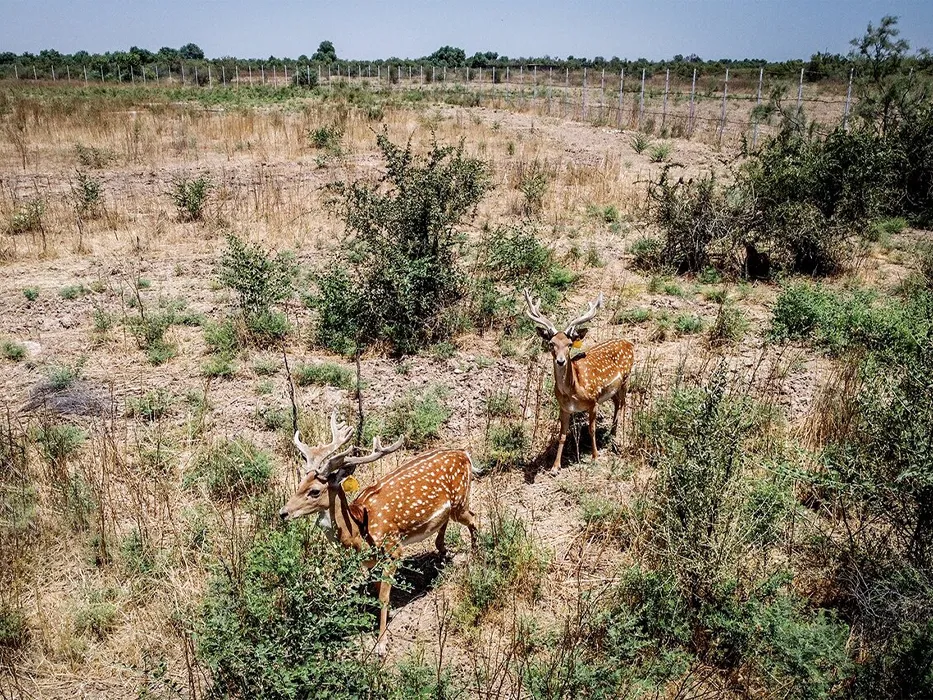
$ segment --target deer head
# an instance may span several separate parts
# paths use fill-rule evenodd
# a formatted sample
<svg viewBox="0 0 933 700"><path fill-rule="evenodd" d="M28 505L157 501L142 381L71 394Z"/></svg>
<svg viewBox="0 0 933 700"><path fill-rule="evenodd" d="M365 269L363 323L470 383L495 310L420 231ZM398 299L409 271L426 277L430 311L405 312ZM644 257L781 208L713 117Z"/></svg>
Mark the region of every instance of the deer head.
<svg viewBox="0 0 933 700"><path fill-rule="evenodd" d="M556 368L561 369L567 366L570 359L570 351L574 344L584 339L588 329L579 327L595 317L598 308L602 305L603 297L601 292L595 300L589 303L587 312L571 321L563 331L558 331L554 323L540 312L540 300L535 304L527 288L524 292L527 308L526 314L536 325L538 333L550 349Z"/></svg>
<svg viewBox="0 0 933 700"><path fill-rule="evenodd" d="M279 513L283 521L327 511L333 502L332 494L342 488L341 483L356 470L357 466L375 461L399 449L404 441L404 436L388 447L382 447L379 436L373 439L373 449L370 454L356 457L350 456L354 451L352 447L337 454L337 450L352 436L353 429L338 420L335 412L331 417L331 442L311 448L301 440L299 432L294 433L293 443L304 458L306 464L302 469L303 476L295 495L291 497Z"/></svg>

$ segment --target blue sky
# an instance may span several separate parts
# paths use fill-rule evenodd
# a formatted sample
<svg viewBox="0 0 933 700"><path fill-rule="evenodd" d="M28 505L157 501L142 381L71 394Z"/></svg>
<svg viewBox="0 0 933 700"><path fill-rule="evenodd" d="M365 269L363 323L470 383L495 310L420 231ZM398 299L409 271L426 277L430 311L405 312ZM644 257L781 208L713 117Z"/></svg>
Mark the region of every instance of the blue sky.
<svg viewBox="0 0 933 700"><path fill-rule="evenodd" d="M340 58L421 57L446 44L462 47L468 54L489 50L510 56L594 56L656 59L695 53L704 58L808 58L814 51L848 52L848 40L863 33L867 23L890 13L899 16L902 34L914 48L933 47L933 1L924 0L580 0L573 2L553 0L460 0L456 2L437 0L282 0L269 4L251 0L149 0L145 2L105 0L0 0L0 51L24 52L52 48L65 52L119 50L135 45L153 50L195 42L211 57L230 55L252 57L311 55L321 40L333 40Z"/></svg>

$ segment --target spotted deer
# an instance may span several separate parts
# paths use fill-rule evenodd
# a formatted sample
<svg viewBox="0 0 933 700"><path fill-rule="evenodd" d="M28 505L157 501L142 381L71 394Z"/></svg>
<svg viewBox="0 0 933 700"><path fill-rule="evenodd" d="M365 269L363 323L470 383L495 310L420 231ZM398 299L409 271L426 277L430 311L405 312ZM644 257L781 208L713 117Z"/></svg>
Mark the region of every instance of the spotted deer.
<svg viewBox="0 0 933 700"><path fill-rule="evenodd" d="M351 436L353 430L338 420L335 413L331 418L331 442L314 447L306 446L297 430L292 441L305 460L303 477L296 492L279 512L283 521L318 513L318 524L329 530L332 537L345 547L362 550L368 547L383 549L391 559L384 578L391 576L406 544L413 544L436 534L435 544L439 553L446 554L445 536L448 522L452 520L469 528L472 546L476 546L475 514L470 510L472 464L469 454L463 450L437 449L420 454L366 488L350 503L344 485L345 480L352 476L357 466L375 461L399 449L404 438L384 448L378 437L374 438L372 452L363 456L351 456L353 448L337 452ZM378 595L381 606L379 636L376 648L378 654L384 653L391 583L382 579L378 585ZM374 556L365 565L371 567L377 563Z"/></svg>
<svg viewBox="0 0 933 700"><path fill-rule="evenodd" d="M524 293L527 306L527 315L536 324L539 335L547 344L552 355L556 397L560 408L560 431L557 451L551 473L556 474L560 467L562 453L569 427L572 414L587 411L593 459L598 457L595 433L598 405L610 399L614 402L612 433L616 433L619 411L624 406L627 385L634 359L633 343L626 340L611 340L598 344L587 351L571 356L571 349L579 346L589 329L580 327L594 318L603 300L602 293L588 305L588 310L581 316L571 321L563 331L558 331L554 323L540 312L540 302L534 303L527 288Z"/></svg>

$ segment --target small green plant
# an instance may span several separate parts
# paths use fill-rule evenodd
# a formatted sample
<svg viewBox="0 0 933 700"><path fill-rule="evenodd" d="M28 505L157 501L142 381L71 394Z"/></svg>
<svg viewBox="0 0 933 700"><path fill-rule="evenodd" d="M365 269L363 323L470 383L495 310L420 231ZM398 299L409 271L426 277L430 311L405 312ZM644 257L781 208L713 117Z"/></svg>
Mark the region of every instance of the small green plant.
<svg viewBox="0 0 933 700"><path fill-rule="evenodd" d="M484 615L499 608L515 597L536 598L540 592L541 578L547 564L547 557L535 542L524 522L516 516L494 512L487 529L479 532L479 553L470 563L460 583L461 599L454 613L454 618L461 626L469 627L478 623Z"/></svg>
<svg viewBox="0 0 933 700"><path fill-rule="evenodd" d="M636 308L634 309L620 309L612 317L611 323L615 325L639 325L647 322L653 317L653 313L651 309L647 308Z"/></svg>
<svg viewBox="0 0 933 700"><path fill-rule="evenodd" d="M87 436L85 432L76 426L62 423L63 424L49 424L38 427L33 436L40 454L51 466L62 467L85 443Z"/></svg>
<svg viewBox="0 0 933 700"><path fill-rule="evenodd" d="M670 142L663 142L655 145L650 149L649 156L651 162L658 163L665 162L669 157L672 150L672 146Z"/></svg>
<svg viewBox="0 0 933 700"><path fill-rule="evenodd" d="M80 215L85 216L96 214L101 206L102 184L100 180L80 170L76 170L75 180L72 184L72 202L76 212Z"/></svg>
<svg viewBox="0 0 933 700"><path fill-rule="evenodd" d="M283 408L268 406L259 406L256 411L256 419L258 423L264 430L271 431L280 431L290 427L292 424L292 416L290 411Z"/></svg>
<svg viewBox="0 0 933 700"><path fill-rule="evenodd" d="M672 296L684 298L686 294L682 286L677 281L672 278L667 276L660 275L650 278L648 286L648 291L653 294L662 293Z"/></svg>
<svg viewBox="0 0 933 700"><path fill-rule="evenodd" d="M213 353L233 357L240 349L240 343L235 323L231 319L227 319L216 323L208 323L203 326L203 332L205 343L209 350Z"/></svg>
<svg viewBox="0 0 933 700"><path fill-rule="evenodd" d="M740 341L748 331L748 322L741 310L725 304L721 304L715 320L709 331L709 342L714 347Z"/></svg>
<svg viewBox="0 0 933 700"><path fill-rule="evenodd" d="M254 334L264 339L279 340L288 333L288 325L284 315L275 311L274 306L288 300L294 292L294 282L297 272L294 256L288 252L280 252L274 257L257 245L249 245L233 234L227 236L227 247L218 264L218 279L222 285L234 290L237 294L238 305L244 317L248 329Z"/></svg>
<svg viewBox="0 0 933 700"><path fill-rule="evenodd" d="M172 180L169 195L175 205L179 218L183 221L200 221L203 217L209 194L213 186L209 178L203 175L190 180L187 176L180 176Z"/></svg>
<svg viewBox="0 0 933 700"><path fill-rule="evenodd" d="M156 559L153 545L143 536L138 528L134 528L120 541L120 560L125 573L131 576L137 576L151 573L155 569Z"/></svg>
<svg viewBox="0 0 933 700"><path fill-rule="evenodd" d="M338 155L342 152L341 143L344 133L342 128L335 124L330 126L325 125L308 131L308 138L310 145L314 148L325 151L332 155Z"/></svg>
<svg viewBox="0 0 933 700"><path fill-rule="evenodd" d="M486 465L490 469L505 467L521 467L524 463L529 444L529 438L521 422L511 422L491 425L488 432L485 460Z"/></svg>
<svg viewBox="0 0 933 700"><path fill-rule="evenodd" d="M14 236L41 230L43 225L42 222L45 209L45 202L40 199L34 199L26 202L20 206L14 211L7 227L7 233Z"/></svg>
<svg viewBox="0 0 933 700"><path fill-rule="evenodd" d="M31 302L36 301L39 297L40 293L37 287L28 287L23 289L23 294L26 299Z"/></svg>
<svg viewBox="0 0 933 700"><path fill-rule="evenodd" d="M73 385L81 375L83 365L83 361L72 365L54 365L50 366L45 369L49 388L54 391L61 391L66 389Z"/></svg>
<svg viewBox="0 0 933 700"><path fill-rule="evenodd" d="M117 606L113 601L113 595L111 591L91 591L87 596L87 600L77 608L74 618L75 629L80 634L92 636L99 640L105 639L113 630L116 626L119 612Z"/></svg>
<svg viewBox="0 0 933 700"><path fill-rule="evenodd" d="M524 198L522 205L522 213L526 216L531 217L538 216L543 208L543 202L550 179L549 172L546 166L535 160L529 166L522 163L520 168L518 188L521 192Z"/></svg>
<svg viewBox="0 0 933 700"><path fill-rule="evenodd" d="M3 650L18 650L23 648L28 644L30 637L29 628L26 617L22 612L3 602L0 606L0 656L3 656Z"/></svg>
<svg viewBox="0 0 933 700"><path fill-rule="evenodd" d="M637 154L641 154L647 149L651 142L650 138L645 133L638 132L631 138L630 144Z"/></svg>
<svg viewBox="0 0 933 700"><path fill-rule="evenodd" d="M441 429L452 414L452 409L444 402L450 392L447 388L439 385L435 385L418 392L410 392L391 404L382 416L368 421L365 431L367 437L377 434L387 436L406 435L406 445L414 449L423 448L439 437Z"/></svg>
<svg viewBox="0 0 933 700"><path fill-rule="evenodd" d="M349 369L332 362L324 362L313 364L299 364L292 371L293 379L298 386L316 385L321 386L331 386L348 390L355 387L355 373Z"/></svg>
<svg viewBox="0 0 933 700"><path fill-rule="evenodd" d="M503 390L490 394L485 401L485 411L488 416L493 417L503 417L514 416L518 411L518 406L508 390Z"/></svg>
<svg viewBox="0 0 933 700"><path fill-rule="evenodd" d="M192 469L185 475L183 483L188 489L196 484L203 484L210 496L215 499L236 499L259 492L265 488L272 474L272 466L269 456L243 437L231 440L221 439L203 449L195 458Z"/></svg>
<svg viewBox="0 0 933 700"><path fill-rule="evenodd" d="M26 357L26 349L24 345L11 340L3 340L0 344L0 354L3 358L17 363Z"/></svg>
<svg viewBox="0 0 933 700"><path fill-rule="evenodd" d="M236 374L236 369L232 357L221 354L215 354L208 357L201 365L201 373L203 377L212 378L227 379L232 377Z"/></svg>
<svg viewBox="0 0 933 700"><path fill-rule="evenodd" d="M113 153L105 149L87 146L77 142L74 149L76 158L80 166L95 169L102 169L112 161L115 157Z"/></svg>
<svg viewBox="0 0 933 700"><path fill-rule="evenodd" d="M252 365L253 370L257 376L270 376L275 375L278 371L280 366L278 360L270 357L261 357L256 359L255 359Z"/></svg>
<svg viewBox="0 0 933 700"><path fill-rule="evenodd" d="M686 313L680 313L674 320L674 326L679 334L686 335L698 333L703 329L704 325L703 320L697 315Z"/></svg>
<svg viewBox="0 0 933 700"><path fill-rule="evenodd" d="M662 262L663 244L656 238L649 236L645 236L635 240L629 247L629 252L633 257L633 262L636 268L649 271L661 268Z"/></svg>
<svg viewBox="0 0 933 700"><path fill-rule="evenodd" d="M174 402L174 397L167 389L155 389L137 398L127 398L126 416L142 419L146 421L154 421L160 419L169 413Z"/></svg>
<svg viewBox="0 0 933 700"><path fill-rule="evenodd" d="M59 295L66 300L74 300L82 296L89 294L90 290L82 284L78 284L76 285L69 285L63 288L59 291Z"/></svg>

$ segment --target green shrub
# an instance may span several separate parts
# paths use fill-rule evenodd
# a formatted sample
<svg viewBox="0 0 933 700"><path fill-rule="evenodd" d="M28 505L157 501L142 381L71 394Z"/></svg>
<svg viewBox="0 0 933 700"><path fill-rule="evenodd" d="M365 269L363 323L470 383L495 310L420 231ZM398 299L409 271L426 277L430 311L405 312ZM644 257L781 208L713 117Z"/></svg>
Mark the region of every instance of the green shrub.
<svg viewBox="0 0 933 700"><path fill-rule="evenodd" d="M287 300L294 294L294 281L297 269L293 254L282 252L273 257L257 245L249 245L233 234L227 236L227 246L219 262L217 272L220 283L236 292L239 307L248 324L258 324L259 328L280 329L278 335L282 336L281 329L285 319L271 315L274 306Z"/></svg>
<svg viewBox="0 0 933 700"><path fill-rule="evenodd" d="M620 309L612 317L611 323L615 325L637 325L645 323L651 319L653 315L652 310L648 308L636 308L634 309Z"/></svg>
<svg viewBox="0 0 933 700"><path fill-rule="evenodd" d="M136 576L150 573L155 569L156 561L154 549L151 543L143 536L138 528L134 528L120 541L120 558L123 569L127 575Z"/></svg>
<svg viewBox="0 0 933 700"><path fill-rule="evenodd" d="M370 419L365 429L367 440L377 434L384 436L406 436L406 446L415 449L421 449L440 437L440 431L453 412L445 401L449 391L445 386L433 385L424 390L408 392L401 398L391 404L383 415Z"/></svg>
<svg viewBox="0 0 933 700"><path fill-rule="evenodd" d="M907 220L902 217L896 216L894 217L885 217L872 221L866 231L866 237L872 241L878 241L899 233L909 226Z"/></svg>
<svg viewBox="0 0 933 700"><path fill-rule="evenodd" d="M74 207L78 214L87 216L96 213L102 203L101 195L102 191L102 182L98 179L84 172L77 170L75 174L75 181L72 185L72 199Z"/></svg>
<svg viewBox="0 0 933 700"><path fill-rule="evenodd" d="M313 364L298 364L293 371L294 382L299 386L315 385L320 386L331 386L347 390L355 388L355 373L349 369L332 362L325 362Z"/></svg>
<svg viewBox="0 0 933 700"><path fill-rule="evenodd" d="M663 244L655 238L650 236L645 236L635 240L629 247L629 252L633 257L633 262L636 268L643 270L656 270L662 266L663 256Z"/></svg>
<svg viewBox="0 0 933 700"><path fill-rule="evenodd" d="M236 499L259 492L266 487L272 474L272 467L269 456L244 438L221 439L201 450L194 460L191 470L185 475L184 482L187 488L200 483L204 485L209 495L215 499Z"/></svg>
<svg viewBox="0 0 933 700"><path fill-rule="evenodd" d="M217 354L232 357L240 350L240 343L235 323L231 319L226 319L217 323L209 323L203 326L203 332L205 343L210 351Z"/></svg>
<svg viewBox="0 0 933 700"><path fill-rule="evenodd" d="M341 151L341 143L344 133L342 128L335 124L330 126L325 125L317 128L308 130L308 138L309 142L313 148L324 150L335 155L339 155Z"/></svg>
<svg viewBox="0 0 933 700"><path fill-rule="evenodd" d="M336 547L315 531L309 520L301 520L282 530L262 530L247 548L240 562L216 566L205 597L197 633L197 653L202 663L211 671L214 696L239 698L370 697L376 669L368 659L368 649L358 641L371 630L374 620L372 599L367 596L361 562L370 555Z"/></svg>
<svg viewBox="0 0 933 700"><path fill-rule="evenodd" d="M3 650L18 650L23 648L28 644L30 633L26 617L19 611L3 602L0 606L0 658L4 657Z"/></svg>
<svg viewBox="0 0 933 700"><path fill-rule="evenodd" d="M50 424L38 427L34 434L34 439L41 456L51 465L58 467L63 466L71 456L79 450L85 442L87 437L86 432L77 427L69 424Z"/></svg>
<svg viewBox="0 0 933 700"><path fill-rule="evenodd" d="M641 154L647 149L651 142L648 136L638 131L632 138L630 142L632 147L637 154Z"/></svg>
<svg viewBox="0 0 933 700"><path fill-rule="evenodd" d="M69 300L74 300L89 293L89 290L82 284L78 284L76 285L69 285L63 288L59 291L59 295L64 299Z"/></svg>
<svg viewBox="0 0 933 700"><path fill-rule="evenodd" d="M291 327L285 314L278 312L266 312L246 318L246 327L253 342L260 345L267 344L277 344L287 338L291 331Z"/></svg>
<svg viewBox="0 0 933 700"><path fill-rule="evenodd" d="M748 329L748 322L741 310L721 303L714 323L709 330L709 340L711 345L715 347L739 341L744 337Z"/></svg>
<svg viewBox="0 0 933 700"><path fill-rule="evenodd" d="M330 188L334 206L346 224L348 237L327 265L315 275L316 292L307 298L318 314L313 336L319 345L344 353L383 341L394 354L409 354L448 338L456 328L453 310L465 292L464 274L457 261L461 238L455 228L474 211L478 202L490 186L487 165L465 155L463 143L456 147L441 147L435 143L427 155L419 159L408 144L404 149L394 145L383 131L376 140L388 168L382 182L337 183Z"/></svg>
<svg viewBox="0 0 933 700"><path fill-rule="evenodd" d="M128 398L126 412L128 416L148 421L156 421L169 413L174 402L174 398L167 389L155 389L137 398Z"/></svg>
<svg viewBox="0 0 933 700"><path fill-rule="evenodd" d="M233 360L230 356L224 354L210 355L201 365L201 374L208 378L219 378L224 379L234 377L236 370Z"/></svg>
<svg viewBox="0 0 933 700"><path fill-rule="evenodd" d="M26 354L26 349L24 345L11 340L4 340L0 345L0 354L3 358L14 362L18 362L25 358Z"/></svg>
<svg viewBox="0 0 933 700"><path fill-rule="evenodd" d="M200 221L203 217L208 196L213 185L208 177L202 176L192 179L181 176L173 179L171 185L170 196L182 221Z"/></svg>
<svg viewBox="0 0 933 700"><path fill-rule="evenodd" d="M543 201L551 177L547 166L536 159L529 165L523 164L519 174L519 182L518 187L524 198L522 205L522 213L528 217L534 217L539 215L543 208Z"/></svg>
<svg viewBox="0 0 933 700"><path fill-rule="evenodd" d="M26 299L31 302L37 300L40 294L38 288L34 287L28 287L23 289L23 294Z"/></svg>
<svg viewBox="0 0 933 700"><path fill-rule="evenodd" d="M53 365L45 368L49 388L54 391L61 391L70 387L77 381L81 374L82 370L82 362L72 365Z"/></svg>
<svg viewBox="0 0 933 700"><path fill-rule="evenodd" d="M287 409L268 406L257 407L256 418L258 422L264 430L273 431L279 431L288 428L292 425L292 413Z"/></svg>
<svg viewBox="0 0 933 700"><path fill-rule="evenodd" d="M660 163L665 162L669 158L672 151L672 144L668 142L663 142L655 145L650 149L649 156L652 163Z"/></svg>
<svg viewBox="0 0 933 700"><path fill-rule="evenodd" d="M900 301L881 303L873 292L864 289L836 292L827 287L801 282L786 286L775 303L770 335L773 339L808 339L834 354L840 354L850 349L861 347L888 355L911 354L918 346L918 341L927 336L931 325L928 309L931 303L930 296L922 293Z"/></svg>
<svg viewBox="0 0 933 700"><path fill-rule="evenodd" d="M491 417L501 417L514 416L518 411L518 406L508 390L502 390L493 393L486 397L485 402L485 410L487 415Z"/></svg>
<svg viewBox="0 0 933 700"><path fill-rule="evenodd" d="M703 320L698 316L686 313L680 313L674 320L674 326L678 333L686 335L698 333L703 329L704 325Z"/></svg>
<svg viewBox="0 0 933 700"><path fill-rule="evenodd" d="M454 618L460 625L469 626L477 624L484 615L501 607L515 597L536 598L540 591L541 578L547 566L547 557L535 542L523 521L516 516L494 513L486 530L480 531L478 552L471 561L460 582L461 598L454 612Z"/></svg>
<svg viewBox="0 0 933 700"><path fill-rule="evenodd" d="M37 231L42 229L43 225L42 221L45 211L45 202L40 199L34 199L26 202L15 210L7 226L7 233L14 236Z"/></svg>
<svg viewBox="0 0 933 700"><path fill-rule="evenodd" d="M116 626L119 612L117 606L105 594L98 592L91 595L89 600L78 608L74 619L75 629L79 634L90 635L99 640L105 639L113 630Z"/></svg>
<svg viewBox="0 0 933 700"><path fill-rule="evenodd" d="M485 458L488 468L493 469L505 466L510 467L521 467L525 461L525 456L530 445L530 441L521 422L511 422L491 425L488 431Z"/></svg>

